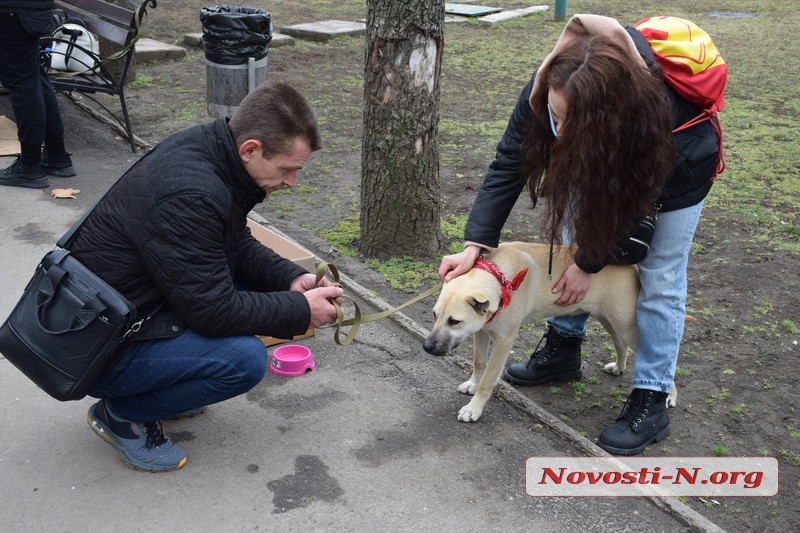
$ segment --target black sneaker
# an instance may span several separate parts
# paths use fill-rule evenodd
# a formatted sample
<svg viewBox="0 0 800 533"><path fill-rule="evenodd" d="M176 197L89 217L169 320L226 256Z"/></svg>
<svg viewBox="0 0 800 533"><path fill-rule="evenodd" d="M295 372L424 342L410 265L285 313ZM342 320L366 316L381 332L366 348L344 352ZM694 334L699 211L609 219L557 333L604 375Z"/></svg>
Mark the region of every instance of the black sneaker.
<svg viewBox="0 0 800 533"><path fill-rule="evenodd" d="M49 157L46 151L43 154L42 168L47 175L59 177L71 177L76 175L76 172L71 160L70 155L66 153L61 156L55 157Z"/></svg>
<svg viewBox="0 0 800 533"><path fill-rule="evenodd" d="M42 168L41 164L35 167L26 167L19 158L12 165L0 172L0 185L40 189L49 187L49 183L45 173Z"/></svg>
<svg viewBox="0 0 800 533"><path fill-rule="evenodd" d="M176 470L184 466L187 461L185 452L166 437L163 433L160 422L138 423L121 418L110 411L102 399L89 408L87 415L87 421L91 429L102 439L113 447L125 461L129 467L135 470L149 472L164 472Z"/></svg>
<svg viewBox="0 0 800 533"><path fill-rule="evenodd" d="M610 454L627 456L640 454L650 443L658 442L669 435L671 430L669 417L667 411L666 400L668 393L657 391L635 388L631 393L626 401L616 422L602 433L598 440L598 445Z"/></svg>

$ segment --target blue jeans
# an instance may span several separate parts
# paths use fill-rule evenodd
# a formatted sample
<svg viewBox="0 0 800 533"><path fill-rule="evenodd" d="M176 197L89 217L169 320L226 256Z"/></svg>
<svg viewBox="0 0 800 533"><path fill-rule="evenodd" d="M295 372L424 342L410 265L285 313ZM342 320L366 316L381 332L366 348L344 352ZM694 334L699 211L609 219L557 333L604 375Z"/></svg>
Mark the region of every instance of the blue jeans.
<svg viewBox="0 0 800 533"><path fill-rule="evenodd" d="M254 336L241 336L218 338L208 338L188 329L176 338L150 340L136 343L127 349L116 364L99 377L88 394L93 397L105 399L115 414L134 422L147 422L161 420L202 406L220 402L247 392L263 379L267 365L267 351L263 342Z"/></svg>
<svg viewBox="0 0 800 533"><path fill-rule="evenodd" d="M690 247L703 207L703 201L693 206L659 214L651 246L646 258L638 264L641 287L637 302L637 315L638 337L632 380L633 387L667 392L671 390L684 328L687 287L687 269ZM586 322L588 314L552 317L547 322L563 337L582 337L586 335Z"/></svg>

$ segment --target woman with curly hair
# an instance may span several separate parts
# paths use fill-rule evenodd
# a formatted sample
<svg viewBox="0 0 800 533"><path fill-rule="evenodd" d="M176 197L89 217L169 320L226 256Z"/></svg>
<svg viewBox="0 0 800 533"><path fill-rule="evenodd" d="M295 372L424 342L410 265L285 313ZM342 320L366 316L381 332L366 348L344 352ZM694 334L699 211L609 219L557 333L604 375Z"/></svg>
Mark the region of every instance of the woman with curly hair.
<svg viewBox="0 0 800 533"><path fill-rule="evenodd" d="M465 250L443 258L438 274L445 282L469 270L480 253L498 246L501 229L526 184L535 206L539 198L545 199L542 226L545 242L577 245L575 261L552 287L558 304L566 306L583 300L594 274L608 264L644 216L658 216L649 252L638 265L641 288L637 303L638 343L632 381L633 389L617 421L603 432L597 443L611 454L634 455L670 434L666 400L672 386L685 317L688 255L705 197L716 174L716 160L709 161L708 172L687 174L676 163L668 91L655 66L644 61L629 33L613 18L576 14L565 29L552 53L545 59L521 95L472 208L465 232ZM582 378L580 347L586 332L587 315L549 317L544 347L535 351L528 361L511 364L504 373L505 380L521 386L540 385L556 379L571 380ZM710 138L716 134L708 123L698 131Z"/></svg>

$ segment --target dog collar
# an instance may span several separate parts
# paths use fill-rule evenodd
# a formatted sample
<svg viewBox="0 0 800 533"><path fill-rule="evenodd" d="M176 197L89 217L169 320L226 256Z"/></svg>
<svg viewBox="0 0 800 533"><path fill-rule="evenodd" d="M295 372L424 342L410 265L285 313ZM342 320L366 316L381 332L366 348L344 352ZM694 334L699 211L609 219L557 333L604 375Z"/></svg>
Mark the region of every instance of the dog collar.
<svg viewBox="0 0 800 533"><path fill-rule="evenodd" d="M502 308L506 307L510 304L513 291L517 290L526 277L528 270L527 268L517 273L513 280L508 280L503 273L499 266L493 261L478 257L475 262L473 268L477 268L490 273L501 283L501 299L498 308L489 320L490 322L494 317Z"/></svg>

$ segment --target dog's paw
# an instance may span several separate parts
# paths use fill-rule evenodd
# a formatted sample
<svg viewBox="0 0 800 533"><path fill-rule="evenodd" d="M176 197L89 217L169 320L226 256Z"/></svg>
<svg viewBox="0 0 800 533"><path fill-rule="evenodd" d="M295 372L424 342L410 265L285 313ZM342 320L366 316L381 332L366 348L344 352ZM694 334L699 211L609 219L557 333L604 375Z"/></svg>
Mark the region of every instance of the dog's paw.
<svg viewBox="0 0 800 533"><path fill-rule="evenodd" d="M619 368L616 362L612 362L604 366L604 371L613 375L618 376L624 372L625 368Z"/></svg>
<svg viewBox="0 0 800 533"><path fill-rule="evenodd" d="M667 407L669 408L676 407L677 403L677 391L673 384L673 387L667 398L666 403Z"/></svg>
<svg viewBox="0 0 800 533"><path fill-rule="evenodd" d="M458 387L457 391L463 394L474 395L477 389L478 384L471 380L467 380Z"/></svg>
<svg viewBox="0 0 800 533"><path fill-rule="evenodd" d="M472 402L462 407L459 412L458 416L458 420L464 422L472 422L476 421L480 418L482 414L483 408L481 407L474 406Z"/></svg>

